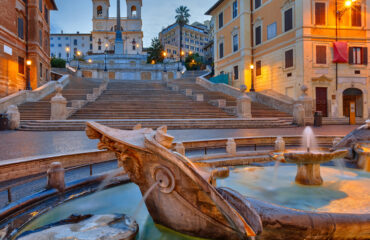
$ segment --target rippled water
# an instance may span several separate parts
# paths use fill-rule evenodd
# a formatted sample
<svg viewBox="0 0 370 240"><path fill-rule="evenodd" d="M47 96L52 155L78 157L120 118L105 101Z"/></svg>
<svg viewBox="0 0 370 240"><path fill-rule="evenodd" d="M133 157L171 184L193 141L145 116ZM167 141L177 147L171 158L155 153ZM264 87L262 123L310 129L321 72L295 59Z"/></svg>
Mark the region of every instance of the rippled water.
<svg viewBox="0 0 370 240"><path fill-rule="evenodd" d="M322 167L321 170L324 181L324 185L320 187L312 187L300 186L294 183L296 170L296 166L288 165L283 165L278 168L276 174L276 181L273 181L274 177L274 167L252 167L236 168L230 171L230 175L227 179L217 181L217 185L230 187L245 195L288 207L304 210L355 213L370 213L370 174L358 171L345 169L342 176L340 171L332 167ZM68 217L72 214L106 214L123 213L132 216L142 197L139 188L134 184L128 184L105 190L83 197L69 201L51 210L37 218L29 224L25 230L33 230L45 225L59 221ZM136 215L136 220L139 225L139 235L137 239L142 240L159 240L168 239L175 240L198 239L179 234L154 224L145 206L143 206Z"/></svg>

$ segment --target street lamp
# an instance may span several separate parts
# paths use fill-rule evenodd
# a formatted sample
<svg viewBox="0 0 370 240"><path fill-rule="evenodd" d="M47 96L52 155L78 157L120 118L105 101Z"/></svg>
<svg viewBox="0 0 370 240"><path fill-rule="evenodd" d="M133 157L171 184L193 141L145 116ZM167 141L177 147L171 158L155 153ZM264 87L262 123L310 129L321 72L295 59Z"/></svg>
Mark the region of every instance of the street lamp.
<svg viewBox="0 0 370 240"><path fill-rule="evenodd" d="M162 56L163 54L164 59L163 60L164 68L164 72L167 72L165 60L167 56L167 52L163 51Z"/></svg>
<svg viewBox="0 0 370 240"><path fill-rule="evenodd" d="M252 64L250 65L251 75L251 87L250 92L255 92L254 85L254 65Z"/></svg>
<svg viewBox="0 0 370 240"><path fill-rule="evenodd" d="M109 45L107 42L105 45L105 49L104 54L105 52L105 57L104 66L105 64L104 68L104 72L107 72L107 50L109 46Z"/></svg>
<svg viewBox="0 0 370 240"><path fill-rule="evenodd" d="M67 63L69 63L69 57L70 51L70 47L67 46L65 49L65 50L67 54Z"/></svg>
<svg viewBox="0 0 370 240"><path fill-rule="evenodd" d="M183 52L182 50L180 53L180 61L179 62L177 71L179 72L180 70L180 63L182 63L182 58L185 54L184 50Z"/></svg>
<svg viewBox="0 0 370 240"><path fill-rule="evenodd" d="M152 60L151 63L153 65L156 63L155 60Z"/></svg>
<svg viewBox="0 0 370 240"><path fill-rule="evenodd" d="M92 59L88 59L88 63L92 64L90 63L92 63Z"/></svg>
<svg viewBox="0 0 370 240"><path fill-rule="evenodd" d="M136 44L137 54L139 54L139 49L140 45L138 44Z"/></svg>
<svg viewBox="0 0 370 240"><path fill-rule="evenodd" d="M82 54L81 55L81 51L77 51L76 54L77 52L77 57L78 65L77 70L80 70L80 67L79 60L80 62L79 58Z"/></svg>
<svg viewBox="0 0 370 240"><path fill-rule="evenodd" d="M31 60L27 60L26 63L26 90L33 90L31 89L30 80L30 66L32 65L32 61Z"/></svg>

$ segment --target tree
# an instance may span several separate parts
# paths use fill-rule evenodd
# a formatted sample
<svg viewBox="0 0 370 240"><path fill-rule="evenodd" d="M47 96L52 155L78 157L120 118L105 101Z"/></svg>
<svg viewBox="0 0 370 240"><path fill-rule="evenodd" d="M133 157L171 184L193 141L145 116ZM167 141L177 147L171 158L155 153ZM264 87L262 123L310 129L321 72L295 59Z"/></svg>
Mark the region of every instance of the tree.
<svg viewBox="0 0 370 240"><path fill-rule="evenodd" d="M204 62L202 57L197 53L189 55L188 55L185 60L185 65L188 71L189 70L199 70L205 68Z"/></svg>
<svg viewBox="0 0 370 240"><path fill-rule="evenodd" d="M148 63L152 63L153 59L155 62L156 63L162 63L164 58L162 52L163 54L164 49L160 41L157 37L156 37L152 39L151 45L148 50L148 60L147 58Z"/></svg>
<svg viewBox="0 0 370 240"><path fill-rule="evenodd" d="M56 58L53 57L51 60L51 67L56 68L65 68L66 64L66 61L64 59Z"/></svg>
<svg viewBox="0 0 370 240"><path fill-rule="evenodd" d="M190 13L189 14L190 10L185 6L181 6L176 9L176 15L177 13L176 17L175 15L176 23L179 24L180 30L180 49L179 47L180 61L181 59L182 46L183 34L183 27L187 24L189 23Z"/></svg>

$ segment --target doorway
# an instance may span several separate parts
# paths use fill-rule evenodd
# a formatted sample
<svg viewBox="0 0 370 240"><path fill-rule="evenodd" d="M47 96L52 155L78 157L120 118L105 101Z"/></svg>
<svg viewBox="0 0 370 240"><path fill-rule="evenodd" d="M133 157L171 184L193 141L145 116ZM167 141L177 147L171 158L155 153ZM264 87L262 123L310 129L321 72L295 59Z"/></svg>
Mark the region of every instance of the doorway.
<svg viewBox="0 0 370 240"><path fill-rule="evenodd" d="M356 117L363 117L363 94L361 90L356 88L347 88L343 93L343 114L345 117L349 117L350 115L350 102L355 102L355 107Z"/></svg>
<svg viewBox="0 0 370 240"><path fill-rule="evenodd" d="M316 111L321 111L323 116L324 117L328 117L328 107L327 92L327 88L325 87L316 87Z"/></svg>

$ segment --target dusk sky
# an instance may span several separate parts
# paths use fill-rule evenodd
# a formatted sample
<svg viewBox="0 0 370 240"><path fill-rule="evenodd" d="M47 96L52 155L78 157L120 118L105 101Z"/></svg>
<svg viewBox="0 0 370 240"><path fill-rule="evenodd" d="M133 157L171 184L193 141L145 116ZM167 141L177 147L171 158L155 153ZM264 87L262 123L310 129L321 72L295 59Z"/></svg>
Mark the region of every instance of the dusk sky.
<svg viewBox="0 0 370 240"><path fill-rule="evenodd" d="M190 10L191 17L190 19L190 23L197 21L202 22L211 18L203 14L217 1L215 0L143 0L142 19L143 19L144 47L149 47L152 38L158 36L158 34L162 29L175 21L175 9L181 5L187 6ZM58 33L62 30L66 33L74 33L78 31L82 33L90 33L92 29L92 0L55 0L59 11L52 11L51 16L51 33ZM111 4L110 11L110 17L116 17L116 0L110 0ZM121 16L126 18L126 0L121 0Z"/></svg>

